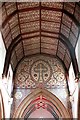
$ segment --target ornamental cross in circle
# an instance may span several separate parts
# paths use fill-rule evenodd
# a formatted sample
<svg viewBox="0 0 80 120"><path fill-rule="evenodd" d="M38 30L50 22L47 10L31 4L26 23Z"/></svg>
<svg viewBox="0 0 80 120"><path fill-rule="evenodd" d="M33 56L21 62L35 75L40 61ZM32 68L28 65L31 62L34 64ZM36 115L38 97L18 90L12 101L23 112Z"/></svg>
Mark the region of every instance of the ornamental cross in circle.
<svg viewBox="0 0 80 120"><path fill-rule="evenodd" d="M39 74L38 81L42 82L44 79L44 75L47 71L48 70L47 67L43 66L45 65L41 63L39 63L34 69L35 72Z"/></svg>

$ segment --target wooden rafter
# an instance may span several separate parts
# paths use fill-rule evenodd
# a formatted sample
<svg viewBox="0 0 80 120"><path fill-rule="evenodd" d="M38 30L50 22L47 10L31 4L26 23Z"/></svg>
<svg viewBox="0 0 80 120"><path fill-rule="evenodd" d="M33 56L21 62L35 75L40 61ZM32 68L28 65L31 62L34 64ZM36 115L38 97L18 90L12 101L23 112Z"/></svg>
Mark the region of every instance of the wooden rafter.
<svg viewBox="0 0 80 120"><path fill-rule="evenodd" d="M60 33L61 29L62 22L63 12L62 12L60 25L59 33ZM56 55L57 55L59 43L59 39L58 41L57 50ZM63 4L63 10L64 8L64 2ZM61 34L59 34L59 35L60 35Z"/></svg>
<svg viewBox="0 0 80 120"><path fill-rule="evenodd" d="M8 41L11 42L7 50L6 60L3 73L6 74L7 74L7 70L10 62L11 61L11 57L13 50L15 50L20 42L22 43L22 47L23 53L24 54L23 57L25 56L25 52L24 47L26 46L28 47L33 44L37 44L39 42L36 39L39 38L40 42L40 53L42 53L41 49L48 49L45 46L43 47L44 44L52 45L54 43L45 42L47 41L42 39L44 38L45 40L46 38L55 40L56 42L56 38L58 41L56 53L56 57L58 51L60 52L59 48L63 46L61 46L59 45L59 41L63 43L65 47L65 53L63 61L64 61L65 57L66 59L67 50L69 51L73 65L75 70L75 74L77 74L78 70L77 62L76 59L74 51L74 49L71 43L70 38L67 38L67 35L64 36L64 31L62 31L60 30L68 28L67 29L66 31L68 31L72 32L72 34L76 43L78 39L80 30L80 23L75 16L75 12L76 4L80 7L79 4L76 3L73 7L74 11L73 14L72 14L64 8L64 4L63 2L63 7L59 8L51 7L46 7L46 5L42 6L41 2L38 3L40 4L36 7L25 8L24 6L19 9L18 7L18 3L16 3L16 10L15 10L10 14L8 16L7 10L6 14L7 16L6 18L2 24L3 29L5 29L6 22L7 23L9 24L10 34L11 32L12 41ZM67 21L66 19L68 19L72 20L73 23L74 21L74 25L72 26L72 22L71 25L70 29L69 26L70 25L64 24L66 23L62 20ZM77 38L74 33L74 31L72 31L72 27L74 27L75 30L75 25L79 30ZM6 41L6 45L8 40L7 36L8 37L9 37L9 33L6 32L6 36L4 35L5 36L4 41ZM14 31L16 31L18 25L19 27L20 34L19 32L17 36L16 36ZM57 22L57 16L55 22L54 19L55 14L57 15L60 17L59 18ZM27 42L28 39L31 39L31 43L29 45ZM16 14L18 17L17 19L16 17L13 19L11 18L15 16ZM52 14L52 15L51 18L52 19L48 19L49 16L50 18L50 14ZM15 19L17 21L18 19L18 23L16 24L17 23L13 21ZM64 15L68 17L66 18L65 20L63 16ZM51 28L49 30L47 29L50 25ZM26 15L20 15L24 13L25 11ZM31 11L30 17L29 15L29 11ZM18 60L17 52L16 50L16 55ZM6 7L6 5L5 4L1 5ZM32 48L28 50L35 50ZM57 13L61 13L59 15L57 14L55 13ZM45 17L42 17L42 15L45 15ZM46 14L49 14L47 17ZM10 25L12 25L11 29L10 26ZM55 51L52 48L53 52ZM34 14L32 15L32 11ZM31 18L31 14L32 16L32 20ZM14 38L13 40L13 36L14 34ZM38 11L39 13L35 12ZM50 47L48 50L51 49ZM70 32L69 35L71 34ZM52 13L54 13L53 15ZM28 18L29 16L30 18ZM11 21L9 20L13 20ZM32 29L31 27L32 25ZM75 39L76 37L76 41ZM35 38L35 42L34 41ZM72 47L72 51L71 49ZM9 55L8 53L9 51ZM61 52L60 54L62 54ZM28 17L27 16L28 14Z"/></svg>
<svg viewBox="0 0 80 120"><path fill-rule="evenodd" d="M40 23L40 55L41 53L41 2L39 3L39 7L40 11L39 9L40 21L39 19Z"/></svg>
<svg viewBox="0 0 80 120"><path fill-rule="evenodd" d="M41 9L46 10L55 11L62 12L71 18L79 28L80 24L74 16L75 15L73 15L64 9L54 8L45 7L41 6L41 8ZM18 10L20 9L14 11L12 14L10 14L2 24L3 28L7 22L16 14L20 12L20 13L23 12L35 10L39 10L40 8L38 7L34 7L32 8L22 9Z"/></svg>
<svg viewBox="0 0 80 120"><path fill-rule="evenodd" d="M21 30L20 24L19 13L17 13L18 17L18 22L20 31L21 39L22 46L23 50L23 55L25 55L24 52L24 48L22 39ZM16 7L18 11L18 6L16 2Z"/></svg>

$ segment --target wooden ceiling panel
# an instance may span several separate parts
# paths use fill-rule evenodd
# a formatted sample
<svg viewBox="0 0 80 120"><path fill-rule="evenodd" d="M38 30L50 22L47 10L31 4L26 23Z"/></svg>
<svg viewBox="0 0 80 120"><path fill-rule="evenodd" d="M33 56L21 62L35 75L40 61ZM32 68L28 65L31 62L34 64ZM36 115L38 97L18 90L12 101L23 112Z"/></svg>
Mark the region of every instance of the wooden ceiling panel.
<svg viewBox="0 0 80 120"><path fill-rule="evenodd" d="M62 52L58 50L57 52L57 56L63 61L64 57L64 53L62 53Z"/></svg>
<svg viewBox="0 0 80 120"><path fill-rule="evenodd" d="M53 11L45 10L41 10L41 19L43 20L55 22L60 22L61 21L61 17L62 13L60 12Z"/></svg>
<svg viewBox="0 0 80 120"><path fill-rule="evenodd" d="M11 29L17 25L18 25L18 15L16 14L9 20L9 24Z"/></svg>
<svg viewBox="0 0 80 120"><path fill-rule="evenodd" d="M23 9L35 7L39 6L39 2L18 2L18 9L22 9L25 8Z"/></svg>
<svg viewBox="0 0 80 120"><path fill-rule="evenodd" d="M75 35L73 34L75 33L70 32L70 35L69 40L73 46L74 47L75 47L77 39Z"/></svg>
<svg viewBox="0 0 80 120"><path fill-rule="evenodd" d="M25 56L23 54L23 50L20 48L14 51L16 51L17 60L19 58L17 57L23 56L21 57ZM20 54L21 52L21 56Z"/></svg>
<svg viewBox="0 0 80 120"><path fill-rule="evenodd" d="M34 33L26 33L22 34L22 37L23 39L35 36L37 36L41 33L40 32L36 32Z"/></svg>
<svg viewBox="0 0 80 120"><path fill-rule="evenodd" d="M7 16L6 13L5 5L4 7L3 5L2 9L1 13L2 11L2 22L4 22Z"/></svg>
<svg viewBox="0 0 80 120"><path fill-rule="evenodd" d="M14 51L12 52L11 61L11 62L13 69L14 70L18 62L21 58L23 58L24 55L23 54L22 43L20 42L16 47Z"/></svg>
<svg viewBox="0 0 80 120"><path fill-rule="evenodd" d="M12 37L13 39L20 34L20 29L18 24L17 26L15 26L12 30L11 28Z"/></svg>
<svg viewBox="0 0 80 120"><path fill-rule="evenodd" d="M55 49L53 50L45 48L41 48L41 53L49 54L52 55L56 55L56 50Z"/></svg>
<svg viewBox="0 0 80 120"><path fill-rule="evenodd" d="M57 53L57 57L58 55L63 61L64 59L64 57L66 52L66 48L64 44L60 41L59 41Z"/></svg>
<svg viewBox="0 0 80 120"><path fill-rule="evenodd" d="M1 30L3 34L4 40L10 31L9 24L7 23L4 28L1 29L3 30Z"/></svg>
<svg viewBox="0 0 80 120"><path fill-rule="evenodd" d="M64 63L67 69L69 69L70 64L65 58Z"/></svg>
<svg viewBox="0 0 80 120"><path fill-rule="evenodd" d="M69 60L71 60L70 54L68 49L66 50L66 53L67 55L65 56L66 59L66 57L69 58ZM67 56L68 56L68 57Z"/></svg>
<svg viewBox="0 0 80 120"><path fill-rule="evenodd" d="M68 11L69 13L73 14L74 13L75 3L76 2L66 2L68 3L64 3L64 9Z"/></svg>
<svg viewBox="0 0 80 120"><path fill-rule="evenodd" d="M28 51L33 49L37 49L38 48L39 50L40 46L40 43L34 43L36 44L24 45L24 52L25 50Z"/></svg>
<svg viewBox="0 0 80 120"><path fill-rule="evenodd" d="M26 39L24 40L23 38L23 45L27 45L26 46L33 44L41 42L40 41L40 37L33 37L35 38Z"/></svg>
<svg viewBox="0 0 80 120"><path fill-rule="evenodd" d="M68 64L66 63L65 62L69 60L68 65L68 67L71 60L70 54L68 50L64 44L60 41L59 42L57 54L58 57L61 58L62 62L63 60L65 64L66 65Z"/></svg>
<svg viewBox="0 0 80 120"><path fill-rule="evenodd" d="M40 53L40 48L36 48L34 49L28 50L24 50L25 56L30 55L31 55L35 54Z"/></svg>
<svg viewBox="0 0 80 120"><path fill-rule="evenodd" d="M20 23L24 23L32 21L39 20L39 10L34 11L36 10L34 10L32 11L23 12L19 13L19 15Z"/></svg>
<svg viewBox="0 0 80 120"><path fill-rule="evenodd" d="M64 49L66 49L65 45L59 40L59 46L63 48Z"/></svg>
<svg viewBox="0 0 80 120"><path fill-rule="evenodd" d="M77 37L78 35L79 30L75 23L73 21L72 24L72 28L71 29L75 36Z"/></svg>
<svg viewBox="0 0 80 120"><path fill-rule="evenodd" d="M22 24L20 25L21 29L21 33L31 32L32 31L39 30L40 26L39 25L39 21L35 22L33 22Z"/></svg>
<svg viewBox="0 0 80 120"><path fill-rule="evenodd" d="M67 62L70 63L71 59L68 55L66 51L64 62L65 61L69 61Z"/></svg>
<svg viewBox="0 0 80 120"><path fill-rule="evenodd" d="M59 41L58 52L57 50L57 55L63 62L64 60L64 63L68 70L71 60L71 59L69 51L64 45L63 43Z"/></svg>
<svg viewBox="0 0 80 120"><path fill-rule="evenodd" d="M14 51L16 51L17 61L18 59L18 57L19 59L21 55L23 58L23 50L20 48Z"/></svg>
<svg viewBox="0 0 80 120"><path fill-rule="evenodd" d="M22 60L20 59L24 57L23 52L20 48L16 53L17 61L18 61Z"/></svg>
<svg viewBox="0 0 80 120"><path fill-rule="evenodd" d="M11 33L10 32L6 38L5 39L5 43L7 48L7 50L12 41Z"/></svg>
<svg viewBox="0 0 80 120"><path fill-rule="evenodd" d="M55 32L59 33L57 32L59 32L60 24L60 23L47 22L42 21L41 24L41 29L45 31L45 30Z"/></svg>
<svg viewBox="0 0 80 120"><path fill-rule="evenodd" d="M17 50L21 48L22 50L22 42L21 42L16 46L15 51L19 51Z"/></svg>
<svg viewBox="0 0 80 120"><path fill-rule="evenodd" d="M68 39L69 36L70 30L71 29L66 26L62 24L61 25L61 33L67 37Z"/></svg>
<svg viewBox="0 0 80 120"><path fill-rule="evenodd" d="M71 63L71 59L69 59L70 58L66 56L64 60L64 63L67 69L69 69L70 63ZM68 59L66 59L67 57Z"/></svg>
<svg viewBox="0 0 80 120"><path fill-rule="evenodd" d="M14 2L8 3L10 2L6 2L5 4L7 15L9 15L15 11L16 9L16 3Z"/></svg>
<svg viewBox="0 0 80 120"><path fill-rule="evenodd" d="M75 11L74 15L75 17L79 22L80 24L80 6L78 5L76 5Z"/></svg>
<svg viewBox="0 0 80 120"><path fill-rule="evenodd" d="M63 14L62 22L61 27L61 33L68 38L71 43L73 46L74 47L77 41L77 39L79 31L77 26L76 25L67 15Z"/></svg>
<svg viewBox="0 0 80 120"><path fill-rule="evenodd" d="M23 49L22 40L16 47L15 50L15 54L18 62L22 57L24 57L23 53Z"/></svg>
<svg viewBox="0 0 80 120"><path fill-rule="evenodd" d="M49 7L62 9L63 5L63 3L57 2L42 2L41 5L45 7Z"/></svg>
<svg viewBox="0 0 80 120"><path fill-rule="evenodd" d="M14 70L16 66L18 61L17 62L17 57L16 56L15 49L12 53L11 60L11 62L13 70Z"/></svg>
<svg viewBox="0 0 80 120"><path fill-rule="evenodd" d="M64 24L69 28L71 28L72 19L67 16L67 15L63 13L62 22Z"/></svg>
<svg viewBox="0 0 80 120"><path fill-rule="evenodd" d="M18 54L17 59L18 62L24 57L23 52L24 51L21 51L16 54Z"/></svg>
<svg viewBox="0 0 80 120"><path fill-rule="evenodd" d="M64 48L59 45L58 46L58 51L59 51L64 55L66 50L65 46Z"/></svg>
<svg viewBox="0 0 80 120"><path fill-rule="evenodd" d="M41 35L45 35L47 37L48 36L52 37L57 38L59 37L59 33L53 33L45 32L41 32Z"/></svg>
<svg viewBox="0 0 80 120"><path fill-rule="evenodd" d="M54 44L53 46L53 44L41 43L41 48L45 48L43 49L47 48L45 49L50 49L54 51L55 50L56 52L57 48L57 45Z"/></svg>
<svg viewBox="0 0 80 120"><path fill-rule="evenodd" d="M41 37L41 42L44 43L50 44L53 45L57 45L58 43L58 39L54 38L45 37Z"/></svg>
<svg viewBox="0 0 80 120"><path fill-rule="evenodd" d="M13 58L11 56L11 60L14 67L23 56L28 55L30 55L38 53L45 53L49 54L56 55L64 61L65 65L69 67L69 66L71 59L64 44L61 41L60 43L61 39L65 42L73 45L74 48L75 46L78 38L79 32L79 25L78 25L80 22L80 7L78 3L68 2L40 2L16 2L5 2L2 6L2 30L1 30L7 49L12 45L12 48L16 43L16 45L13 51L14 51ZM21 57L20 55L21 52ZM21 39L21 43L20 41Z"/></svg>

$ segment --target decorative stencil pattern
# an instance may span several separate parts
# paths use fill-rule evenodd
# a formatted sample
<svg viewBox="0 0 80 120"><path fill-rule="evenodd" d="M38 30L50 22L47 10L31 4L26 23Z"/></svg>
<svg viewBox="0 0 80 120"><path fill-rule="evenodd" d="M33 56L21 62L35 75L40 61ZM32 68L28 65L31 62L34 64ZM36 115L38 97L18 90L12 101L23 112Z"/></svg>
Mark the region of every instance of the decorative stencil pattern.
<svg viewBox="0 0 80 120"><path fill-rule="evenodd" d="M18 67L16 72L14 81L15 83L15 87L26 88L34 88L38 87L42 88L43 87L48 88L63 87L63 88L66 87L66 83L65 72L61 63L57 58L44 55L34 55L36 56L28 57L22 60Z"/></svg>
<svg viewBox="0 0 80 120"><path fill-rule="evenodd" d="M47 20L55 22L60 22L62 13L61 12L51 11L46 10L42 10L41 12L41 16L42 20Z"/></svg>
<svg viewBox="0 0 80 120"><path fill-rule="evenodd" d="M32 7L36 7L39 6L39 2L18 2L18 9L23 9L24 7L24 9Z"/></svg>
<svg viewBox="0 0 80 120"><path fill-rule="evenodd" d="M8 3L10 2L6 2L5 5L7 12L6 10L7 14L8 15L9 15L15 11L16 9L16 3L14 2Z"/></svg>
<svg viewBox="0 0 80 120"><path fill-rule="evenodd" d="M29 2L25 1L27 2L4 2L2 5L2 25L1 30L2 36L4 40L5 45L7 49L14 43L16 46L17 47L13 49L11 57L11 61L13 69L15 70L15 68L21 58L26 56L28 55L32 55L38 53L43 53L47 54L56 55L62 60L68 70L71 60L71 59L67 53L68 50L66 46L62 47L64 45L60 45L60 42L63 40L63 38L65 43L67 40L68 39L70 43L74 47L75 47L79 36L79 32L80 14L80 3L72 2ZM18 41L19 37L20 37L22 44L20 49L16 48L19 46L15 44ZM64 39L65 36L67 39Z"/></svg>
<svg viewBox="0 0 80 120"><path fill-rule="evenodd" d="M62 3L58 2L42 2L41 5L43 6L55 8L60 8L61 9L63 5Z"/></svg>
<svg viewBox="0 0 80 120"><path fill-rule="evenodd" d="M41 24L41 28L42 30L46 30L54 32L59 33L60 23L55 23L51 22L53 23L49 22L46 22L42 21ZM53 30L53 28L54 28L54 29Z"/></svg>
<svg viewBox="0 0 80 120"><path fill-rule="evenodd" d="M20 23L28 22L36 20L39 20L39 10L35 10L37 11L31 11L20 13L19 14L20 19Z"/></svg>
<svg viewBox="0 0 80 120"><path fill-rule="evenodd" d="M39 22L37 21L38 22L33 22L21 24L21 33L29 32L37 30L39 30Z"/></svg>
<svg viewBox="0 0 80 120"><path fill-rule="evenodd" d="M34 81L41 83L48 81L49 81L49 80L51 77L51 68L48 62L45 61L40 59L40 60L34 62L36 63L33 63L33 64L30 71L31 77Z"/></svg>
<svg viewBox="0 0 80 120"><path fill-rule="evenodd" d="M70 3L72 2L68 2L64 4L64 9L68 11L69 13L73 14L74 13L75 3L75 2Z"/></svg>

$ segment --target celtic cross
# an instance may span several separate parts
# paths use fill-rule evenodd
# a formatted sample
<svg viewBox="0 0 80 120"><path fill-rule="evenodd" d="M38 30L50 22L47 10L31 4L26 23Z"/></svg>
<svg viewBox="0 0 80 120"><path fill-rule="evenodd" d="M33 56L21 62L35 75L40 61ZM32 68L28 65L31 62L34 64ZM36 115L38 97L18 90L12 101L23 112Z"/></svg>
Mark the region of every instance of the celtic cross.
<svg viewBox="0 0 80 120"><path fill-rule="evenodd" d="M44 73L48 72L47 71L47 68L43 65L45 64L39 63L34 69L35 72L39 74L38 82L39 80L41 82L45 79L43 77Z"/></svg>

